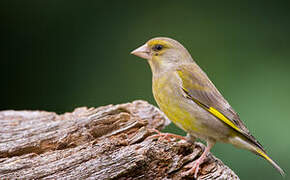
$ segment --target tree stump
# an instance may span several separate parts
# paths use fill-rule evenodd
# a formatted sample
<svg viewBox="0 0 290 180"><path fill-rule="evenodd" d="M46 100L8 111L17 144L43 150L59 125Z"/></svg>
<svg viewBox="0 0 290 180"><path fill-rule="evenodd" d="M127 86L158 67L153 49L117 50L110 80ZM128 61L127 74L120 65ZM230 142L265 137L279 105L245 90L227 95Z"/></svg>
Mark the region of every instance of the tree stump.
<svg viewBox="0 0 290 180"><path fill-rule="evenodd" d="M73 112L59 115L53 112L37 111L16 111L12 110L0 112L0 179L117 179L195 179L192 177L182 177L182 172L188 170L184 166L198 158L204 149L204 145L200 143L192 143L182 140L173 139L169 141L165 139L151 138L155 133L153 129L160 130L170 123L160 110L144 101L133 101L135 102L125 104L104 106L96 108L89 108L83 107L75 109ZM197 179L239 179L236 174L221 162L220 160L209 154L205 163L201 165L201 169Z"/></svg>

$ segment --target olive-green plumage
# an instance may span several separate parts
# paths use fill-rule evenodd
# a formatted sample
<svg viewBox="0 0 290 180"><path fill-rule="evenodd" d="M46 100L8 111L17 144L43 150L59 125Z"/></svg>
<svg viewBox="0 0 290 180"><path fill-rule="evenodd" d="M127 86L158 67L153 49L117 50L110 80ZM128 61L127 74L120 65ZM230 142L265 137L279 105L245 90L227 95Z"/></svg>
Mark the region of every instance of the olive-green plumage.
<svg viewBox="0 0 290 180"><path fill-rule="evenodd" d="M153 74L153 94L156 101L160 108L168 117L171 121L191 135L202 139L206 141L208 145L206 150L199 160L194 170L196 175L198 171L198 166L203 161L211 147L218 141L235 145L237 147L249 150L263 157L269 162L284 176L283 171L266 153L262 146L250 133L237 114L216 88L199 66L197 65L188 52L181 44L174 40L169 38L155 38L150 40L142 46L131 53L148 60Z"/></svg>

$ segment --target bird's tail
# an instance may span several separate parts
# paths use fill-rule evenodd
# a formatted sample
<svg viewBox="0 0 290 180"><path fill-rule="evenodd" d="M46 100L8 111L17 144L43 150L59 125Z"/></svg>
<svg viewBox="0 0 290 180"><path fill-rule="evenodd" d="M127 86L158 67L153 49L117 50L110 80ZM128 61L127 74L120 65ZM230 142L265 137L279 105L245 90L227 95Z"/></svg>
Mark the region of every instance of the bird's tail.
<svg viewBox="0 0 290 180"><path fill-rule="evenodd" d="M275 162L268 156L263 148L259 143L251 141L247 138L244 136L236 136L230 139L230 143L237 147L245 149L247 149L258 155L262 157L270 163L274 168L278 170L280 174L284 177L285 175L284 171L278 166L276 162Z"/></svg>
<svg viewBox="0 0 290 180"><path fill-rule="evenodd" d="M275 169L279 171L280 174L284 177L285 177L285 173L282 168L280 168L278 164L267 155L265 151L260 149L261 148L255 148L254 154L255 153L262 157L270 163Z"/></svg>

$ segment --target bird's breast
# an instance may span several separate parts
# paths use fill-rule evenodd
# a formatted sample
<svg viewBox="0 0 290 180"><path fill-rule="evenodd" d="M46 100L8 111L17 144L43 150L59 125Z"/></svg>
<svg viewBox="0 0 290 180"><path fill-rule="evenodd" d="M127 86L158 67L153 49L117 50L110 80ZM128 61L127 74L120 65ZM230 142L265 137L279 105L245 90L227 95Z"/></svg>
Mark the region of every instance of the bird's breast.
<svg viewBox="0 0 290 180"><path fill-rule="evenodd" d="M180 85L180 80L172 73L167 73L166 75L160 76L157 78L153 78L153 94L156 101L161 110L165 113L167 117L183 130L191 129L192 130L196 128L192 126L195 119L194 115L188 111L185 104L187 100L183 97Z"/></svg>

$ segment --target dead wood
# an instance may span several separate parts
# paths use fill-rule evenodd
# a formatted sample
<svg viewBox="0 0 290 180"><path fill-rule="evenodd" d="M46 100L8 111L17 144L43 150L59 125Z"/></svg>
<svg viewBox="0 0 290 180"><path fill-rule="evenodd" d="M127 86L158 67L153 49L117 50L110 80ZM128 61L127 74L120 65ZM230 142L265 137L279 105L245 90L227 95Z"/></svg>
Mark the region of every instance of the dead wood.
<svg viewBox="0 0 290 180"><path fill-rule="evenodd" d="M135 101L131 103L116 105L110 105L97 108L88 108L84 107L75 109L72 113L66 113L62 115L58 115L52 112L38 111L14 111L12 110L0 112L0 179L120 179L193 179L193 177L182 177L181 173L187 170L184 166L199 157L205 147L200 143L196 143L192 144L183 140L174 140L170 141L151 138L154 133L153 129L161 129L170 123L158 109L144 101ZM202 164L198 179L239 179L232 170L231 170L219 160L209 153L206 163Z"/></svg>

